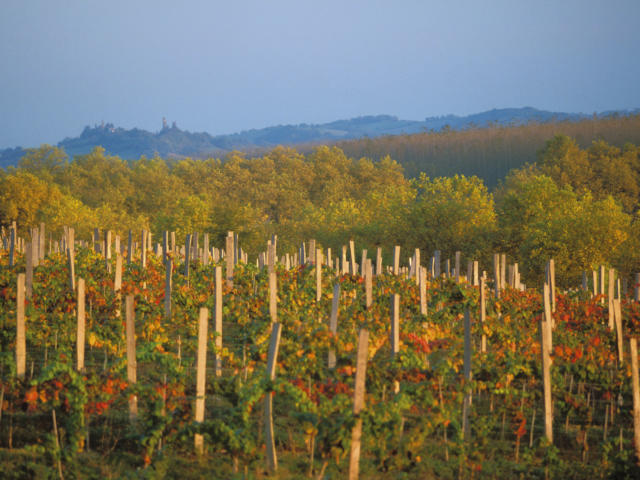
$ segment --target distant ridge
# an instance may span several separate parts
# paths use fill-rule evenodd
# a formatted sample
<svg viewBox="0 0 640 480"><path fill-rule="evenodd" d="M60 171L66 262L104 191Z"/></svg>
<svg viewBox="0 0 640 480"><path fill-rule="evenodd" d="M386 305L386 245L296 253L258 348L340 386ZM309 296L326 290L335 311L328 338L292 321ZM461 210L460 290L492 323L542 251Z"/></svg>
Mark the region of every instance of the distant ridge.
<svg viewBox="0 0 640 480"><path fill-rule="evenodd" d="M533 122L542 123L557 121L577 121L590 118L617 115L632 115L640 113L640 109L602 112L598 114L551 112L528 107L496 109L466 116L450 115L426 118L422 121L400 119L396 116L386 115L365 116L321 124L281 125L258 129L248 130L233 134L213 136L207 133L193 133L179 129L175 123L170 127L163 122L163 128L155 133L140 129L124 129L109 123L84 128L80 136L62 140L56 145L63 148L71 158L88 153L97 146L102 146L108 154L116 155L124 159L136 159L143 155L150 157L157 155L165 158L174 157L192 157L197 158L220 157L233 150L246 150L270 148L279 145L294 145L336 141L367 137L409 134L431 131L440 131L446 128L457 130L494 125L519 125ZM16 166L25 151L22 147L0 150L0 167Z"/></svg>

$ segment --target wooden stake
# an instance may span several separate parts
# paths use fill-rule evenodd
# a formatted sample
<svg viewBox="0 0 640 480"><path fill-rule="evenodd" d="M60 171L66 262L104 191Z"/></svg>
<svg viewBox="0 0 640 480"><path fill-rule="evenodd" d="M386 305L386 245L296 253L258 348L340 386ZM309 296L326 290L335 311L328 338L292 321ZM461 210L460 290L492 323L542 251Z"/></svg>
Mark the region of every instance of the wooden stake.
<svg viewBox="0 0 640 480"><path fill-rule="evenodd" d="M147 258L147 252L148 234L149 232L143 228L141 236L141 266L144 270L146 268Z"/></svg>
<svg viewBox="0 0 640 480"><path fill-rule="evenodd" d="M165 318L171 318L171 306L172 284L172 276L173 262L171 258L167 257L165 268L165 293L164 302Z"/></svg>
<svg viewBox="0 0 640 480"><path fill-rule="evenodd" d="M479 314L480 320L480 326L482 331L481 340L481 353L486 353L486 345L487 341L485 331L484 333L484 328L486 320L486 301L485 282L485 278L481 276L479 284L480 283L479 289L480 291L479 306L480 310Z"/></svg>
<svg viewBox="0 0 640 480"><path fill-rule="evenodd" d="M396 245L394 248L393 257L393 272L394 276L399 274L400 266L400 246Z"/></svg>
<svg viewBox="0 0 640 480"><path fill-rule="evenodd" d="M16 239L17 232L16 231L15 223L14 221L13 224L10 230L10 243L9 262L9 266L12 267L15 265L15 261Z"/></svg>
<svg viewBox="0 0 640 480"><path fill-rule="evenodd" d="M399 320L400 298L400 294L392 294L391 297L390 312L391 310L391 320L390 339L392 356L395 356L399 351Z"/></svg>
<svg viewBox="0 0 640 480"><path fill-rule="evenodd" d="M135 385L137 381L136 339L135 338L135 324L134 299L133 295L127 295L125 302L126 339L127 369L127 380L130 385ZM138 410L137 405L137 396L132 394L129 398L129 416L131 423L137 419Z"/></svg>
<svg viewBox="0 0 640 480"><path fill-rule="evenodd" d="M34 267L33 258L33 242L27 242L26 246L25 261L26 265L25 286L25 291L26 299L29 300L32 298L33 272Z"/></svg>
<svg viewBox="0 0 640 480"><path fill-rule="evenodd" d="M501 289L500 280L500 258L499 254L494 254L493 260L494 268L494 276L495 294L495 298L499 300L500 294L500 287Z"/></svg>
<svg viewBox="0 0 640 480"><path fill-rule="evenodd" d="M204 422L205 406L206 365L207 335L207 328L209 312L207 308L202 307L199 311L198 332L197 366L196 389L195 422L200 423ZM203 436L197 433L194 438L194 444L196 452L201 456L203 453Z"/></svg>
<svg viewBox="0 0 640 480"><path fill-rule="evenodd" d="M623 342L624 344L623 332L622 317L620 301L619 299L613 299L611 303L613 304L614 320L616 330L617 342L618 360L619 366L622 366L624 363Z"/></svg>
<svg viewBox="0 0 640 480"><path fill-rule="evenodd" d="M222 284L222 266L215 266L215 309L214 320L216 336L215 341L216 354L215 359L215 373L216 377L222 377L222 360L221 353L223 345L222 338L222 323L223 307Z"/></svg>
<svg viewBox="0 0 640 480"><path fill-rule="evenodd" d="M368 310L372 304L372 278L373 274L372 269L372 263L370 259L366 259L363 266L363 270L365 281L365 306Z"/></svg>
<svg viewBox="0 0 640 480"><path fill-rule="evenodd" d="M393 358L398 354L400 346L400 340L399 335L400 329L399 325L400 295L398 294L391 294L391 326L390 333L391 353ZM400 388L399 382L394 379L393 388L394 393L398 393Z"/></svg>
<svg viewBox="0 0 640 480"><path fill-rule="evenodd" d="M226 248L225 252L226 270L226 279L228 288L233 288L234 262L234 241L233 232L229 232L228 236L226 238Z"/></svg>
<svg viewBox="0 0 640 480"><path fill-rule="evenodd" d="M26 371L26 339L25 316L25 273L19 273L17 277L17 290L16 299L17 303L16 310L16 319L17 323L16 338L16 371L18 378L23 378Z"/></svg>
<svg viewBox="0 0 640 480"><path fill-rule="evenodd" d="M77 288L77 370L81 373L85 367L85 292L85 282L83 278L79 278Z"/></svg>
<svg viewBox="0 0 640 480"><path fill-rule="evenodd" d="M322 272L323 256L322 249L315 249L316 256L315 260L316 284L316 305L319 305L322 297Z"/></svg>
<svg viewBox="0 0 640 480"><path fill-rule="evenodd" d="M114 277L114 288L116 307L116 311L115 313L117 318L121 318L121 299L122 277L122 257L119 251L116 254L115 279Z"/></svg>
<svg viewBox="0 0 640 480"><path fill-rule="evenodd" d="M128 233L127 255L127 263L129 266L132 262L133 258L133 239L132 230L129 230Z"/></svg>
<svg viewBox="0 0 640 480"><path fill-rule="evenodd" d="M269 275L269 310L270 316L272 323L277 322L277 277L275 271L271 271L268 275Z"/></svg>
<svg viewBox="0 0 640 480"><path fill-rule="evenodd" d="M376 252L376 267L375 274L377 275L381 275L382 273L383 268L382 257L382 249L381 247L377 247Z"/></svg>
<svg viewBox="0 0 640 480"><path fill-rule="evenodd" d="M69 280L69 285L72 291L75 291L75 258L74 247L70 244L67 251L68 262Z"/></svg>
<svg viewBox="0 0 640 480"><path fill-rule="evenodd" d="M419 266L419 279L420 301L420 314L426 316L427 314L427 297L426 292L427 272L426 267Z"/></svg>
<svg viewBox="0 0 640 480"><path fill-rule="evenodd" d="M544 289L544 300L545 320L541 320L539 325L541 349L542 365L543 394L544 402L543 414L545 426L545 435L549 443L553 445L553 421L552 390L550 369L551 363L550 353L552 348L551 341L551 327L550 316L549 293L548 285L545 282Z"/></svg>
<svg viewBox="0 0 640 480"><path fill-rule="evenodd" d="M349 472L348 476L349 480L355 480L359 478L359 464L361 444L362 428L362 420L360 413L364 406L365 386L368 355L368 331L362 328L359 333L356 366L354 394L354 414L356 417L356 423L352 431L352 437L350 455Z"/></svg>
<svg viewBox="0 0 640 480"><path fill-rule="evenodd" d="M615 275L614 269L610 268L608 272L608 292L607 296L608 302L608 323L609 329L613 329L615 325L614 312L614 306L613 302L615 297L614 293L615 279L614 281Z"/></svg>
<svg viewBox="0 0 640 480"><path fill-rule="evenodd" d="M356 267L355 248L355 244L353 240L349 241L350 264L350 274L355 276L357 272Z"/></svg>
<svg viewBox="0 0 640 480"><path fill-rule="evenodd" d="M187 234L185 242L185 250L184 271L184 275L188 280L189 276L190 259L192 255L192 239L191 234Z"/></svg>
<svg viewBox="0 0 640 480"><path fill-rule="evenodd" d="M265 404L264 417L266 449L267 469L273 473L277 472L278 464L274 438L273 418L272 414L273 406L273 400L272 393L268 392L265 398ZM281 333L281 324L277 322L272 324L272 330L268 354L266 374L267 378L272 381L275 380L276 365Z"/></svg>
<svg viewBox="0 0 640 480"><path fill-rule="evenodd" d="M464 357L463 364L464 384L465 394L463 400L463 410L462 427L464 439L467 440L470 438L470 430L469 417L472 399L471 394L471 389L470 385L471 379L471 323L469 310L466 308L464 316Z"/></svg>

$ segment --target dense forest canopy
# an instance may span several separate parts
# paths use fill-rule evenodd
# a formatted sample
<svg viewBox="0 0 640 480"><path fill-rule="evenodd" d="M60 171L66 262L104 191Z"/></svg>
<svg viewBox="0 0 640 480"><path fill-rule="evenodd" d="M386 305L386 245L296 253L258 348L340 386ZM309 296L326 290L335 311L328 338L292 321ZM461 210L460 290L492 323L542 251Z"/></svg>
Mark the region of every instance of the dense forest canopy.
<svg viewBox="0 0 640 480"><path fill-rule="evenodd" d="M533 121L508 125L496 123L482 127L458 129L450 128L409 135L390 135L382 137L344 141L336 143L348 156L356 158L365 157L375 160L388 155L402 165L406 176L414 179L424 172L431 177L461 175L481 177L489 188L494 188L511 170L536 161L538 152L548 140L558 135L570 136L583 149L590 147L593 142L603 140L609 144L621 148L627 143L640 144L640 114L630 115L614 115L587 119L540 122Z"/></svg>
<svg viewBox="0 0 640 480"><path fill-rule="evenodd" d="M127 162L96 147L91 153L69 159L62 149L45 145L28 151L17 168L8 168L0 173L0 222L5 226L16 220L21 233L40 222L45 222L50 232L59 232L64 225L75 226L78 238L89 238L94 228L111 229L123 237L129 229L136 231L146 227L159 236L163 230L175 231L182 242L188 232L210 233L220 245L229 229L239 233L243 249L253 255L264 249L265 238L278 233L280 251L293 251L300 242L313 238L325 247L339 248L353 238L359 248L373 249L380 245L388 259L393 245L400 245L407 257L418 247L428 256L438 248L446 259L459 249L467 259L479 259L487 269L493 252L501 251L519 263L525 281L539 283L547 258L555 258L560 282L576 284L583 270L590 270L601 264L611 265L627 275L640 269L640 224L637 213L640 190L640 147L629 143L620 148L599 140L584 148L572 137L556 135L541 144L535 162L512 171L492 192L478 176L453 175L432 178L423 173L412 179L404 175L402 167L388 155L376 161L347 155L340 147L321 146L306 154L281 146L257 158L247 158L243 153L234 153L221 160L142 158Z"/></svg>

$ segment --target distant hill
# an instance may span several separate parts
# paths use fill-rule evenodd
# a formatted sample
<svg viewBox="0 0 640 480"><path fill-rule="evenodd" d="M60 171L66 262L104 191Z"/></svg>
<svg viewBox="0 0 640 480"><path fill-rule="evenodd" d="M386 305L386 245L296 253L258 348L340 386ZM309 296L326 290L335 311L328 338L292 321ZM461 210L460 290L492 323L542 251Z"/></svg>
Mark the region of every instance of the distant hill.
<svg viewBox="0 0 640 480"><path fill-rule="evenodd" d="M544 111L529 107L497 109L466 116L451 115L436 117L428 117L421 121L402 120L390 115L366 116L320 124L282 125L244 131L234 134L213 136L207 133L193 133L179 129L174 123L171 127L165 125L160 131L155 133L135 128L128 130L108 123L85 128L79 137L66 138L57 144L71 157L88 153L96 146L103 146L107 153L126 159L136 159L143 155L150 157L157 155L165 158L174 157L192 157L196 158L219 157L233 150L248 150L269 148L279 145L294 145L333 142L366 137L373 138L381 136L420 133L432 131L457 130L494 125L520 125L532 123L545 123L559 121L576 121L592 118L592 115ZM0 150L0 167L16 166L25 149L18 147ZM602 112L601 116L640 114L640 108L633 111Z"/></svg>

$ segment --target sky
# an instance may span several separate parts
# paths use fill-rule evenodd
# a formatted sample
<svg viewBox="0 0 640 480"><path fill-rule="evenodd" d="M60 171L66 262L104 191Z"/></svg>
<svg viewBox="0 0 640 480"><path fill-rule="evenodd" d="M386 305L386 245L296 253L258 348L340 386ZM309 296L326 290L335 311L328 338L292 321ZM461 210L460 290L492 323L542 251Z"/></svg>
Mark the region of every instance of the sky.
<svg viewBox="0 0 640 480"><path fill-rule="evenodd" d="M589 113L640 107L640 0L452 0L448 1L278 0L191 1L137 0L0 0L0 148L36 146L79 135L85 126L108 122L121 127L160 131L163 116L183 130L221 134L282 124L319 123L364 115L389 114L413 121L445 114L464 115L497 108L530 106L553 111Z"/></svg>

